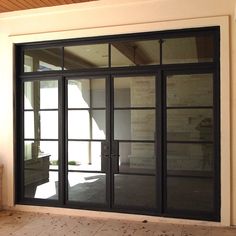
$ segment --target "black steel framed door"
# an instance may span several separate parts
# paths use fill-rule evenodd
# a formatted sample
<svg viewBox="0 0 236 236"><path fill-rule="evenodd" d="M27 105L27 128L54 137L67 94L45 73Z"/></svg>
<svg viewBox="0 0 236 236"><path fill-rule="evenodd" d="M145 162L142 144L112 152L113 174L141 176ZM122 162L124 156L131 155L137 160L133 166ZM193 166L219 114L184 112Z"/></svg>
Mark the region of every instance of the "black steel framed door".
<svg viewBox="0 0 236 236"><path fill-rule="evenodd" d="M113 199L112 203L114 208L123 209L133 209L141 211L157 211L157 175L156 142L157 138L156 127L156 75L129 75L127 76L114 76L112 82L113 95L112 108L112 156L112 167Z"/></svg>
<svg viewBox="0 0 236 236"><path fill-rule="evenodd" d="M219 168L219 119L217 114L219 113L219 104L216 98L219 97L219 86L215 72L210 69L186 69L181 70L165 72L163 77L164 85L164 102L163 106L165 133L163 137L164 149L164 187L163 191L164 195L164 212L171 215L197 215L207 218L212 218L219 215L219 187L218 185L220 169Z"/></svg>
<svg viewBox="0 0 236 236"><path fill-rule="evenodd" d="M217 153L219 153L219 122L218 118L219 108L218 100L213 98L219 97L219 88L216 78L216 73L211 69L157 70L157 73L113 74L94 76L49 77L42 80L38 78L23 81L24 101L24 122L25 126L24 137L24 156L30 152L35 152L35 144L39 146L38 158L29 161L26 157L24 164L24 197L28 199L33 198L39 202L45 197L50 201L61 201L65 205L78 208L107 210L171 216L175 215L180 216L191 215L207 219L219 214L219 189L218 184L219 162ZM34 183L28 183L34 173ZM48 102L49 93L52 101Z"/></svg>
<svg viewBox="0 0 236 236"><path fill-rule="evenodd" d="M85 77L78 77L66 78L66 112L67 128L66 133L68 141L66 147L67 158L66 162L67 178L67 199L69 204L86 205L93 205L110 208L129 209L157 211L157 198L156 194L157 190L156 149L156 75L130 75L128 76L95 77L91 76Z"/></svg>
<svg viewBox="0 0 236 236"><path fill-rule="evenodd" d="M109 149L109 145L105 147L104 143L108 142L110 137L109 132L109 113L107 95L108 94L107 85L108 77L98 77L88 76L86 77L76 77L66 78L66 121L67 125L66 132L66 152L67 192L67 200L69 204L76 204L81 206L85 205L107 207L109 203L109 153L106 152L105 148Z"/></svg>

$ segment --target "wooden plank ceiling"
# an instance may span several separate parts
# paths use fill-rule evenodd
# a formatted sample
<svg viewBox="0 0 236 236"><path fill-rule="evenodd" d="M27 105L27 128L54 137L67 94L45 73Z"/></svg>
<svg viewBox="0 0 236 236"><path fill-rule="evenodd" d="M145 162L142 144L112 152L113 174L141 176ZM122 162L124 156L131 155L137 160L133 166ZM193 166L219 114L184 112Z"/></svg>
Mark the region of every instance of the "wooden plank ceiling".
<svg viewBox="0 0 236 236"><path fill-rule="evenodd" d="M95 0L0 0L0 13L7 12L22 10L38 8L44 7L48 7L62 5L86 2L93 1Z"/></svg>

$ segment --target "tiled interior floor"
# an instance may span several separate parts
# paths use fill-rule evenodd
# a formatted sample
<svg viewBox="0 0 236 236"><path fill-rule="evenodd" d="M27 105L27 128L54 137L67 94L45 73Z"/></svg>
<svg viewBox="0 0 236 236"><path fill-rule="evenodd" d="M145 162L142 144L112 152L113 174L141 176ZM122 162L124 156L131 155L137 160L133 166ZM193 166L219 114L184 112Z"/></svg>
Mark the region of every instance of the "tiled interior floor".
<svg viewBox="0 0 236 236"><path fill-rule="evenodd" d="M213 186L214 182L212 178L205 178L193 176L187 177L168 176L167 181L167 207L171 209L190 210L212 212L214 207L213 204L214 195ZM115 174L114 177L114 197L115 205L124 206L133 206L137 209L143 209L143 207L150 208L156 208L156 194L155 184L156 178L154 174L153 176L137 175ZM68 176L68 200L76 202L106 204L106 175L101 173L88 173L70 172ZM58 173L51 171L49 180L44 183L37 183L25 186L25 197L31 198L58 199Z"/></svg>
<svg viewBox="0 0 236 236"><path fill-rule="evenodd" d="M161 223L155 223L143 221L129 221L109 219L79 217L73 216L67 216L47 214L10 211L0 211L0 236L6 236L10 235L19 236L61 236L70 236L74 235L89 236L133 236L131 235L140 236L236 236L236 228L232 227L228 228L222 227L209 227L184 225Z"/></svg>

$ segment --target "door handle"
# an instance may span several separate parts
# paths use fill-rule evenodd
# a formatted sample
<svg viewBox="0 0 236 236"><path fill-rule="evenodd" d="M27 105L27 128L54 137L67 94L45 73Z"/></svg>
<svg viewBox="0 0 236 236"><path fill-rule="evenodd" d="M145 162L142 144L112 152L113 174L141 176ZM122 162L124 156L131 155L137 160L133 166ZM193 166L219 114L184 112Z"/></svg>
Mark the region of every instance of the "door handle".
<svg viewBox="0 0 236 236"><path fill-rule="evenodd" d="M112 170L113 174L115 174L119 173L119 155L120 157L119 152L119 141L113 141L112 144L112 152L111 156L112 166Z"/></svg>
<svg viewBox="0 0 236 236"><path fill-rule="evenodd" d="M104 172L108 172L109 168L109 163L110 147L109 142L106 141L102 141L101 144L101 171Z"/></svg>
<svg viewBox="0 0 236 236"><path fill-rule="evenodd" d="M102 172L106 172L109 171L110 162L111 162L112 168L112 172L115 173L119 173L119 143L118 141L114 141L112 142L112 146L110 149L110 143L106 141L102 141L101 144L101 168Z"/></svg>

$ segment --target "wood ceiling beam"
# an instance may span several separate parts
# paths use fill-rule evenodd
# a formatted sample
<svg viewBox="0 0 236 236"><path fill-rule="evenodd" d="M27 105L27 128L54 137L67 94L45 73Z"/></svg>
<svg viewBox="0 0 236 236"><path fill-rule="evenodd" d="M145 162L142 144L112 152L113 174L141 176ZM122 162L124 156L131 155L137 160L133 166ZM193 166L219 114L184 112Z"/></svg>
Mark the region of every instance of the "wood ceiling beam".
<svg viewBox="0 0 236 236"><path fill-rule="evenodd" d="M33 50L26 51L26 55L30 56L31 57L35 60L43 61L44 62L55 66L59 66L59 68L62 64L62 54L59 52L58 54L58 49L42 49L37 51ZM66 69L87 68L92 68L96 67L96 65L67 51L68 52L65 52Z"/></svg>
<svg viewBox="0 0 236 236"><path fill-rule="evenodd" d="M49 49L45 49L41 50L36 50L38 51L32 50L26 51L25 55L32 57L33 61L42 61L49 64L56 66L61 66L62 64L62 59L61 55L56 52L55 50Z"/></svg>
<svg viewBox="0 0 236 236"><path fill-rule="evenodd" d="M114 47L122 54L126 57L132 62L136 65L143 65L148 64L149 60L147 56L145 55L144 51L137 47L130 45L127 43L121 42L117 42L119 43L113 42L115 43L110 44Z"/></svg>
<svg viewBox="0 0 236 236"><path fill-rule="evenodd" d="M72 52L65 51L64 54L65 65L64 65L66 68L67 69L73 68L71 69L79 68L77 69L81 68L95 68L96 66L95 64L88 61L78 56L75 56L77 55L70 53Z"/></svg>

